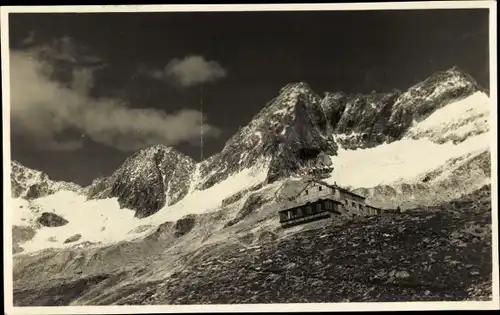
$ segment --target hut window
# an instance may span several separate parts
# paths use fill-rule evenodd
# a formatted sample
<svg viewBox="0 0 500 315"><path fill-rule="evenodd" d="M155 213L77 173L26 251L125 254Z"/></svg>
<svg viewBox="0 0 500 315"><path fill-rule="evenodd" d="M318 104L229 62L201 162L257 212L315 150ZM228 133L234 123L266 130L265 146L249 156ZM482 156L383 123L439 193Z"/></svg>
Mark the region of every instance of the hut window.
<svg viewBox="0 0 500 315"><path fill-rule="evenodd" d="M281 214L280 212L280 219L282 220L286 220L287 218L286 214L282 212Z"/></svg>
<svg viewBox="0 0 500 315"><path fill-rule="evenodd" d="M305 195L307 195L308 194L308 190L305 190Z"/></svg>
<svg viewBox="0 0 500 315"><path fill-rule="evenodd" d="M319 191L322 191L322 187L320 186L318 187Z"/></svg>

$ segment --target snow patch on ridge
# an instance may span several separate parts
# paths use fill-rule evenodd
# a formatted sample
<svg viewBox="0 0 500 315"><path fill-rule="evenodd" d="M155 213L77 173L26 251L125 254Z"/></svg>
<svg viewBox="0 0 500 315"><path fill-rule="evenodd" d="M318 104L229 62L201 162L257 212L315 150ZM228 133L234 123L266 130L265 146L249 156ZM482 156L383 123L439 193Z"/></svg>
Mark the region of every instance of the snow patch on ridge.
<svg viewBox="0 0 500 315"><path fill-rule="evenodd" d="M190 185L188 192L188 195L193 192L196 188L199 182L200 176L200 169L201 163L197 163L195 166L195 169L193 173L191 178Z"/></svg>
<svg viewBox="0 0 500 315"><path fill-rule="evenodd" d="M450 104L437 110L423 121L414 124L406 136L401 140L389 143L385 143L373 148L350 150L339 148L338 155L330 157L335 168L327 182L336 182L342 185L358 188L392 184L403 181L410 181L423 173L431 171L446 164L448 160L469 154L475 155L490 149L491 139L489 133L489 119L490 103L489 99L484 93L478 92L462 100ZM337 135L339 139L346 135Z"/></svg>
<svg viewBox="0 0 500 315"><path fill-rule="evenodd" d="M53 194L38 199L33 203L41 207L44 212L52 212L60 216L69 221L66 225L58 227L42 227L37 230L33 239L20 245L27 252L33 252L47 248L60 248L70 246L87 241L96 243L100 242L105 243L129 239L138 236L131 234L127 234L131 229L139 225L140 220L134 217L134 211L126 209L120 209L117 198L113 198L87 201L85 197L69 191L60 191ZM82 238L77 242L64 244L64 240L76 234L81 234Z"/></svg>
<svg viewBox="0 0 500 315"><path fill-rule="evenodd" d="M134 216L135 212L128 209L120 209L117 198L88 200L83 196L71 191L60 191L48 196L32 201L32 205L40 208L44 212L52 212L69 221L66 225L58 227L42 227L38 229L33 239L19 245L24 249L24 253L34 252L48 248L60 248L72 246L86 242L98 243L104 245L139 238L166 221L175 221L189 214L198 214L213 211L220 207L222 200L238 192L260 183L266 179L268 169L267 164L257 163L256 167L245 169L223 181L205 190L197 190L193 191L180 201L171 206L166 206L147 218L139 219ZM35 213L29 209L27 201L20 199L13 199L13 210L14 216L12 225L31 226L40 214ZM82 238L76 242L64 244L64 240L76 234L81 234ZM152 227L139 233L130 233L134 228L150 224Z"/></svg>
<svg viewBox="0 0 500 315"><path fill-rule="evenodd" d="M166 206L153 215L140 221L147 225L146 221L157 222L171 221L179 219L187 214L198 214L213 211L220 207L222 200L238 192L249 188L266 180L268 169L267 163L256 163L255 167L245 169L229 177L225 180L214 185L207 189L194 191L177 203L171 206Z"/></svg>
<svg viewBox="0 0 500 315"><path fill-rule="evenodd" d="M430 171L444 164L449 159L473 152L480 152L489 148L490 142L490 136L485 133L470 138L459 144L455 145L450 142L439 145L427 139L412 140L405 139L387 144L383 144L373 148L353 150L345 150L339 149L337 156L330 157L335 168L327 182L334 182L355 188L368 187L410 180L424 172Z"/></svg>
<svg viewBox="0 0 500 315"><path fill-rule="evenodd" d="M405 138L417 139L425 137L428 137L435 141L458 140L464 139L469 135L483 133L489 131L489 118L491 105L490 100L486 94L482 92L477 92L466 98L439 109L433 113L422 122L414 124L409 130L405 136Z"/></svg>

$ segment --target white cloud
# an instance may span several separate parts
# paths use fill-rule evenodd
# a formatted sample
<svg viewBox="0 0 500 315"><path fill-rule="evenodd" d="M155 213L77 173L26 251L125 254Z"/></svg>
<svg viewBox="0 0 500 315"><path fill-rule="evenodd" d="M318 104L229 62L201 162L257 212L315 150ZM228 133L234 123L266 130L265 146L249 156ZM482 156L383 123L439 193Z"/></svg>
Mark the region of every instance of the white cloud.
<svg viewBox="0 0 500 315"><path fill-rule="evenodd" d="M124 151L136 150L154 144L172 145L199 137L201 124L199 111L193 110L182 110L170 114L154 109L135 109L116 99L96 99L89 96L89 92L94 83L94 69L75 66L72 71L72 81L69 87L49 78L56 68L51 62L39 60L39 51L51 51L50 57L55 55L53 46L36 51L10 51L11 116L13 132L20 134L31 139L34 145L41 149L52 150L74 150L82 146L82 135L100 143L114 147ZM62 56L64 60L73 60L73 56L67 53L73 49L66 39L63 43L64 52ZM217 128L204 123L203 128L206 136L217 136L219 132ZM76 138L68 137L68 131L76 131L82 133Z"/></svg>
<svg viewBox="0 0 500 315"><path fill-rule="evenodd" d="M191 86L217 80L225 77L227 73L225 69L216 61L207 61L203 56L188 56L183 59L174 59L169 62L165 69L166 75L174 77L184 86Z"/></svg>

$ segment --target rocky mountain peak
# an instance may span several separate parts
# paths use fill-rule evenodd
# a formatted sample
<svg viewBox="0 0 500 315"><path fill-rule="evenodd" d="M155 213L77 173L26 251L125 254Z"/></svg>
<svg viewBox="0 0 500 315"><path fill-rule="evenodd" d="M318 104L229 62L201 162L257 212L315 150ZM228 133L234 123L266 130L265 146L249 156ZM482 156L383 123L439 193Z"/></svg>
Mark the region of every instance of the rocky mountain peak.
<svg viewBox="0 0 500 315"><path fill-rule="evenodd" d="M161 170L169 160L186 160L187 163L191 164L195 164L195 161L190 157L178 151L171 147L164 145L154 145L140 150L130 157L125 160L119 170L120 171L130 174L131 179L138 177L151 176L150 171L155 167Z"/></svg>
<svg viewBox="0 0 500 315"><path fill-rule="evenodd" d="M329 100L333 100L340 99L346 96L347 95L346 93L342 91L339 91L333 92L328 91L324 93L323 101Z"/></svg>
<svg viewBox="0 0 500 315"><path fill-rule="evenodd" d="M314 92L306 82L295 82L287 85L280 89L279 95L266 105L252 120L250 124L259 122L259 120L271 118L274 121L288 115L293 115L295 106L300 102L304 106L308 107L315 106L321 101L321 97Z"/></svg>
<svg viewBox="0 0 500 315"><path fill-rule="evenodd" d="M304 161L297 160L298 152L303 149L309 152L336 152L338 144L345 149L367 148L399 139L414 121L419 121L440 107L469 95L478 90L478 84L457 66L447 70L437 72L404 92L396 90L380 92L350 94L343 92L326 92L322 98L305 82L296 82L288 84L281 88L277 96L265 105L245 127L241 128L226 144L222 152L205 161L200 168L200 176L205 180L199 183L198 189L205 189L225 179L230 175L254 164L263 157L265 161L269 161L271 170L268 177L270 181L288 175L277 170L281 168L300 170Z"/></svg>
<svg viewBox="0 0 500 315"><path fill-rule="evenodd" d="M411 87L404 93L400 95L394 104L393 108L389 121L392 131L390 136L394 138L400 137L405 130L414 122L424 119L437 109L468 96L482 89L474 79L457 67L453 67L447 70L436 72L423 81Z"/></svg>
<svg viewBox="0 0 500 315"><path fill-rule="evenodd" d="M136 210L136 217L145 217L154 213L166 205L171 205L182 199L188 192L192 175L195 169L195 161L186 155L179 152L173 148L163 145L154 145L139 151L125 160L118 170L109 177L95 180L88 189L88 197L92 199L109 198L116 197L121 207Z"/></svg>
<svg viewBox="0 0 500 315"><path fill-rule="evenodd" d="M12 197L16 198L33 199L39 198L48 195L52 194L60 190L65 190L78 192L82 192L82 187L72 182L57 181L51 180L46 173L29 168L18 162L13 160L11 163L11 187Z"/></svg>
<svg viewBox="0 0 500 315"><path fill-rule="evenodd" d="M298 82L290 83L281 88L279 94L292 93L314 93L311 88L309 84L304 81L300 81Z"/></svg>
<svg viewBox="0 0 500 315"><path fill-rule="evenodd" d="M138 153L143 154L155 154L159 152L175 152L175 149L169 146L161 144L155 144L157 145L152 145L148 147L142 149L138 151ZM176 152L180 154L182 153L178 152Z"/></svg>
<svg viewBox="0 0 500 315"><path fill-rule="evenodd" d="M458 66L456 65L455 65L450 68L444 71L446 74L457 77L460 77L465 80L473 82L475 84L477 84L476 80L466 72ZM439 72L440 71L436 72L439 73Z"/></svg>
<svg viewBox="0 0 500 315"><path fill-rule="evenodd" d="M337 146L328 136L328 121L319 101L315 106L311 106L306 97L299 96L296 104L294 108L294 114L293 121L289 127L277 141L278 145L275 153L272 157L267 178L267 182L272 182L282 178L303 173L317 166L324 160L324 156L335 155L337 152Z"/></svg>
<svg viewBox="0 0 500 315"><path fill-rule="evenodd" d="M326 121L321 105L321 97L315 93L307 83L303 82L289 83L279 90L279 94L273 99L260 111L255 115L248 125L242 128L227 142L222 152L201 164L200 171L200 177L204 179L197 188L205 189L225 179L230 175L259 163L268 163L279 154L279 146L291 133L291 126L299 122L297 115L312 116L311 120L303 125L316 124L324 132Z"/></svg>
<svg viewBox="0 0 500 315"><path fill-rule="evenodd" d="M448 77L453 78L456 80L464 81L474 86L476 90L481 91L487 94L488 94L488 90L487 88L482 86L469 74L459 67L456 65L446 71L448 76Z"/></svg>

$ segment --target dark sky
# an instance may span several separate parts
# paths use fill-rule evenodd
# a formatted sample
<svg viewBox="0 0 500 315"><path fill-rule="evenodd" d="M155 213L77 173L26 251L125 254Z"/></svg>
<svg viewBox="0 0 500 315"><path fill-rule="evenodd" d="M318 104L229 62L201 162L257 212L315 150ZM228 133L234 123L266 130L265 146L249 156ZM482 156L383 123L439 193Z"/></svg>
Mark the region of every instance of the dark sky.
<svg viewBox="0 0 500 315"><path fill-rule="evenodd" d="M258 12L188 13L9 14L11 49L22 49L21 43L34 34L33 42L42 45L66 36L87 47L105 63L107 67L96 71L90 95L96 98L117 98L127 102L129 108L153 108L169 113L185 108L197 109L199 105L199 87L186 88L142 74L140 69L163 69L172 59L195 55L218 62L226 71L227 77L205 85L203 94L204 110L209 123L220 129L219 137L205 140L205 156L219 152L226 141L240 127L244 125L289 82L306 81L316 92L333 91L361 92L403 90L424 79L435 71L444 70L456 65L473 76L482 85L489 88L488 37L488 11L483 9L443 10L324 12ZM82 149L59 151L42 149L44 145L33 146L28 133L22 132L23 126L12 122L12 158L30 167L44 171L56 180L70 180L86 185L97 176L110 175L132 151L125 152L86 137ZM199 160L199 149L196 138L194 143L186 141L175 144L175 148ZM53 77L64 83L64 74ZM11 73L16 72L16 66L11 66Z"/></svg>

